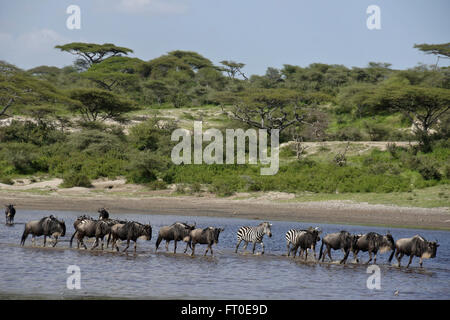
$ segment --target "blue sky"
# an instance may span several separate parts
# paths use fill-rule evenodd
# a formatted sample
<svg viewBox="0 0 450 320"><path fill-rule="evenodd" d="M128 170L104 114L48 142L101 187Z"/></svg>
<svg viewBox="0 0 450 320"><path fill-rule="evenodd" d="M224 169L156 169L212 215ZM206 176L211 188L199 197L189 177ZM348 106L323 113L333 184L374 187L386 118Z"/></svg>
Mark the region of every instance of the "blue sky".
<svg viewBox="0 0 450 320"><path fill-rule="evenodd" d="M25 69L41 65L54 65L59 67L73 63L73 56L55 49L55 45L76 41L100 43L112 43L134 49L133 55L147 61L175 49L197 51L217 64L222 60L232 60L245 63L245 74L264 74L267 67L281 68L285 64L305 66L316 62L363 67L371 61L392 63L394 69L404 69L413 67L420 63L433 64L437 59L413 48L414 43L440 43L449 42L450 20L450 1L446 0L387 0L314 0L116 0L18 0L12 1L0 0L0 58ZM72 4L78 5L81 10L81 30L69 30L66 26L67 15L66 8ZM365 11L369 5L379 5L381 12L381 30L370 30L365 26L368 15ZM450 60L441 60L440 65L450 65Z"/></svg>

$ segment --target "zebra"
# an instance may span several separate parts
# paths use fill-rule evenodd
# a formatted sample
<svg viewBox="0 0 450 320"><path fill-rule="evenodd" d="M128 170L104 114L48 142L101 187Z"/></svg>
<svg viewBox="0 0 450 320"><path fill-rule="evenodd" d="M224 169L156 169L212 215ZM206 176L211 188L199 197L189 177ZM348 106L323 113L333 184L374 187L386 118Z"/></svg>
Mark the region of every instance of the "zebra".
<svg viewBox="0 0 450 320"><path fill-rule="evenodd" d="M302 256L304 250L306 250L306 257L308 253L307 250L310 249L314 251L314 257L316 257L315 248L316 242L320 240L319 233L320 235L321 231L318 227L314 228L310 227L305 230L292 229L287 232L285 236L286 240L287 250L287 256L290 256L290 252L293 251L294 255L293 254L294 259L297 251L299 247L301 248L300 252L300 256ZM289 247L292 243L292 249Z"/></svg>
<svg viewBox="0 0 450 320"><path fill-rule="evenodd" d="M290 247L291 243L293 248L297 245L296 244L298 241L299 236L307 231L308 230L290 229L286 234L285 236L287 248L287 256L290 256L291 249Z"/></svg>
<svg viewBox="0 0 450 320"><path fill-rule="evenodd" d="M245 251L249 242L253 242L253 249L252 253L254 254L256 245L256 243L261 243L262 249L261 254L264 254L264 244L262 240L265 234L272 238L271 227L273 225L268 222L261 222L257 227L252 227L244 226L239 229L237 233L237 239L238 241L236 246L235 253L237 253L240 244L243 240L245 242L244 251Z"/></svg>

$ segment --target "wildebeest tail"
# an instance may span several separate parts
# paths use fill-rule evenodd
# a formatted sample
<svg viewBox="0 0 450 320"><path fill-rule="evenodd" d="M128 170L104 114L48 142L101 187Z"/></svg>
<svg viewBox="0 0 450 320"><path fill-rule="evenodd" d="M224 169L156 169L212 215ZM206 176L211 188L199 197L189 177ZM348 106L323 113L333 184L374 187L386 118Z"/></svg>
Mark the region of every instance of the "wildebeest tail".
<svg viewBox="0 0 450 320"><path fill-rule="evenodd" d="M392 260L395 252L396 250L396 249L395 247L392 251L392 252L388 260L388 261L390 264Z"/></svg>
<svg viewBox="0 0 450 320"><path fill-rule="evenodd" d="M321 248L320 246L319 260L320 260L322 256L324 243L323 239L322 238Z"/></svg>
<svg viewBox="0 0 450 320"><path fill-rule="evenodd" d="M162 240L162 237L159 233L158 236L156 243L156 251L158 249L159 245L160 244Z"/></svg>
<svg viewBox="0 0 450 320"><path fill-rule="evenodd" d="M21 238L21 240L20 244L23 246L26 239L28 235L28 233L27 226L25 226L23 234Z"/></svg>
<svg viewBox="0 0 450 320"><path fill-rule="evenodd" d="M72 243L74 238L78 231L76 230L73 234L70 240L70 247L72 247Z"/></svg>

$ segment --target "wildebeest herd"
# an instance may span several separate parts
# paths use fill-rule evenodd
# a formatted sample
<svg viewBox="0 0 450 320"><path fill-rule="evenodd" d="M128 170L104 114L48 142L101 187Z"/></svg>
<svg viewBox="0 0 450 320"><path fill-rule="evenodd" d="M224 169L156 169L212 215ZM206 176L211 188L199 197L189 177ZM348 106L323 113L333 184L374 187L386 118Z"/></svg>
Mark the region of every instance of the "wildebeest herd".
<svg viewBox="0 0 450 320"><path fill-rule="evenodd" d="M324 262L326 255L332 262L331 250L343 250L344 256L338 263L345 264L351 251L355 261L359 263L358 252L367 252L369 256L367 264L371 262L376 263L377 254L392 251L388 260L390 264L395 254L399 266L404 255L410 257L407 267L411 264L414 257L420 257L419 263L422 268L423 259L435 258L439 244L435 241L428 241L418 234L410 238L403 238L396 241L390 233L383 235L373 232L365 234L352 234L346 231L327 234L321 238L321 231L318 227L305 229L291 229L285 235L287 250L287 257L291 255L295 258L300 248L299 256L307 260L309 249L313 252L316 261L316 245L321 240L320 250L318 260ZM117 240L126 241L126 247L122 250L126 252L130 245L130 241L134 241L134 251L136 253L137 239L151 240L152 234L152 228L150 224L144 224L134 221L127 221L112 219L105 207L98 210L99 218L95 219L87 215L78 216L73 225L75 230L70 240L70 248L75 237L78 250L82 246L87 249L84 238L96 238L90 250L96 249L101 241L101 250L104 250L104 239L107 239L106 248L111 243L111 248L119 251ZM220 234L224 229L215 227L197 228L195 223L191 225L186 223L176 222L171 225L161 227L158 233L155 251L156 253L162 240L166 240L166 251L169 251L169 242L174 241L174 253L176 253L177 241L186 242L185 254L190 247L192 257L195 253L195 245L200 244L207 244L205 255L210 251L213 256L212 246L218 243ZM57 245L58 238L65 236L66 232L65 222L52 215L26 223L20 243L23 247L28 235L32 235L33 246L37 236L44 236L44 248L48 237L53 238L53 247ZM256 244L261 244L261 254L264 254L263 236L272 237L271 223L263 222L256 226L242 226L237 233L237 244L234 252L237 253L241 242L244 241L244 252L250 242L254 245L251 253L255 254ZM13 204L8 204L5 213L7 225L13 225L16 211Z"/></svg>

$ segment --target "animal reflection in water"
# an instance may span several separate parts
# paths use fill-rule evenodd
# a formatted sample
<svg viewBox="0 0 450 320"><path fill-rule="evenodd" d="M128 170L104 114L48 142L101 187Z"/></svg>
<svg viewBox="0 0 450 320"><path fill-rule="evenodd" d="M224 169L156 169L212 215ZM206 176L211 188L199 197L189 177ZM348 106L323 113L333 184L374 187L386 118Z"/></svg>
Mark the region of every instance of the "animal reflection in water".
<svg viewBox="0 0 450 320"><path fill-rule="evenodd" d="M395 254L400 268L402 256L406 255L410 257L407 267L411 264L415 256L420 258L419 264L422 268L424 259L435 258L439 244L435 241L428 241L418 234L410 238L403 238L396 241L390 233L383 235L373 232L365 234L351 234L345 230L320 237L322 231L317 228L310 227L306 229L290 229L285 235L288 256L296 257L298 249L300 258L305 253L305 262L308 256L308 250L312 250L316 261L316 254L315 249L318 242L322 240L318 261L324 262L326 255L332 262L331 250L343 250L344 256L338 263L345 264L350 253L353 252L355 262L359 263L358 252L367 252L369 256L367 264L371 262L376 263L378 253L392 251L388 261L390 264ZM101 250L104 250L104 238L107 237L107 248L112 241L112 249L119 251L118 240L126 241L126 246L123 251L127 251L130 245L130 241L134 241L134 250L136 254L137 241L140 237L150 242L152 235L152 228L150 224L144 224L134 221L125 221L110 218L108 211L102 207L99 211L99 219L94 219L87 215L78 216L73 225L75 231L70 240L70 248L75 237L77 241L77 249L81 246L87 249L83 239L95 237L95 241L90 249L96 249L101 242ZM197 228L195 223L191 225L183 222L176 222L168 226L162 226L159 230L155 248L156 253L162 240L166 240L166 251L168 251L170 241L174 241L174 255L176 251L178 241L186 242L185 254L191 248L191 256L195 256L195 248L198 243L207 245L204 256L210 251L213 257L213 245L218 245L220 233L225 229L215 227ZM23 247L27 238L31 233L33 247L35 243L35 237L44 236L44 248L47 237L54 238L53 247L57 244L59 238L65 236L66 227L64 222L51 215L38 220L27 222L20 243ZM235 253L237 253L240 243L245 241L244 252L249 242L253 243L253 255L257 243L261 243L261 254L264 254L263 236L272 237L271 223L263 222L256 226L246 226L238 228ZM14 209L12 204L7 210Z"/></svg>

